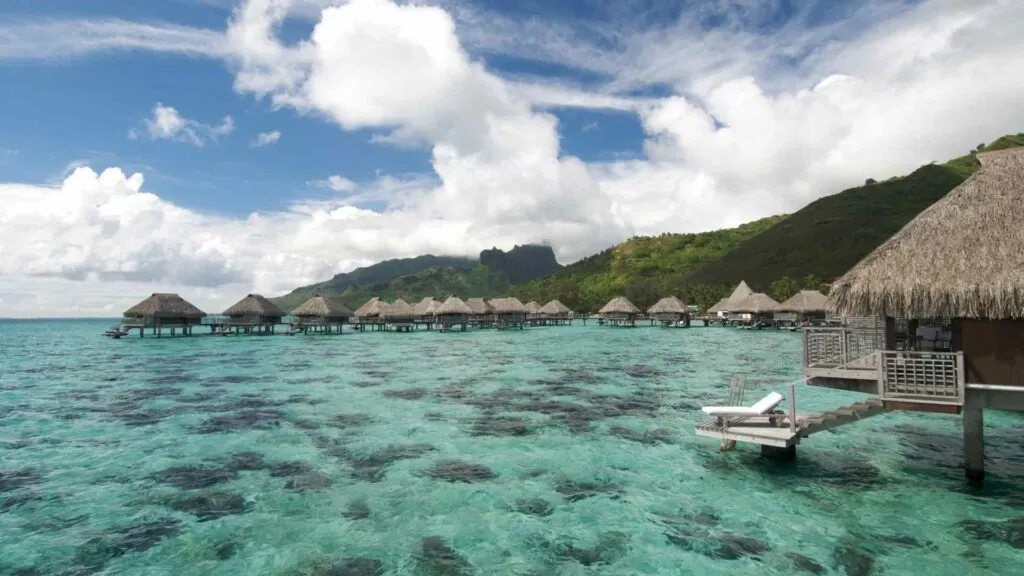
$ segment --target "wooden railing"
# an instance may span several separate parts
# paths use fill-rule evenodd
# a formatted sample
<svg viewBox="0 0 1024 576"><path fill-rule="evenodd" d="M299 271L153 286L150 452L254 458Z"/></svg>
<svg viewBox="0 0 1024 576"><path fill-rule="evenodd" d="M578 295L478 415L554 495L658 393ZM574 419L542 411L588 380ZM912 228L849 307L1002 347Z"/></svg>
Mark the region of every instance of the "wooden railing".
<svg viewBox="0 0 1024 576"><path fill-rule="evenodd" d="M905 400L941 404L963 405L965 382L963 352L929 352L879 351L879 392L884 400Z"/></svg>
<svg viewBox="0 0 1024 576"><path fill-rule="evenodd" d="M876 365L875 351L885 346L876 330L845 327L809 327L804 329L804 367L815 367L859 369L874 369Z"/></svg>

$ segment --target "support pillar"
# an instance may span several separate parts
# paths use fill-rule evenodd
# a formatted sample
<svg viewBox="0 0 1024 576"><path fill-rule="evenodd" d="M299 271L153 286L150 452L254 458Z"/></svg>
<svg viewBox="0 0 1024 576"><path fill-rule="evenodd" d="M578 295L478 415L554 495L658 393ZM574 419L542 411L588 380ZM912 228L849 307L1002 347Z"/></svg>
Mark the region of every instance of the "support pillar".
<svg viewBox="0 0 1024 576"><path fill-rule="evenodd" d="M983 409L981 403L976 401L971 402L968 395L963 410L964 453L965 473L968 481L979 483L984 479L984 445L983 422Z"/></svg>
<svg viewBox="0 0 1024 576"><path fill-rule="evenodd" d="M796 460L796 445L791 445L787 447L780 447L765 445L761 445L761 453L762 457L776 461L783 462L791 462Z"/></svg>

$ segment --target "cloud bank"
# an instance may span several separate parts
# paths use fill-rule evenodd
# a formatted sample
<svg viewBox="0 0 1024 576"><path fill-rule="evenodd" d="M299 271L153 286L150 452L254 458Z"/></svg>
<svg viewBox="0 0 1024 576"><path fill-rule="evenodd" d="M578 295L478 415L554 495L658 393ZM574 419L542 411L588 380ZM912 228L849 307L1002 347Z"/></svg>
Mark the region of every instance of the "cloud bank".
<svg viewBox="0 0 1024 576"><path fill-rule="evenodd" d="M534 241L551 241L563 263L594 252L634 234L706 230L795 209L824 194L961 154L980 142L1024 128L1019 96L1024 86L1024 39L1011 23L1024 21L1024 4L999 0L927 0L911 6L893 2L869 2L846 18L814 27L801 20L764 31L765 14L727 10L723 26L708 30L694 28L692 14L656 27L627 22L620 30L485 17L459 5L398 4L389 0L356 0L304 14L317 22L308 37L287 44L278 37L281 25L296 7L280 0L250 0L233 12L226 30L216 37L172 27L161 32L131 24L136 44L193 54L176 43L203 36L208 56L223 59L233 74L235 91L335 123L339 130L372 129L382 142L428 149L434 174L357 184L337 175L316 184L338 196L296 204L287 211L232 219L210 216L168 203L143 187L142 176L80 168L58 188L0 184L0 199L13 208L0 214L0 315L37 312L37 305L12 295L16 286L52 286L55 294L74 281L90 286L178 287L220 306L251 290L274 293L386 258L429 253L474 254L482 248ZM566 106L635 113L646 135L643 158L587 163L562 151L558 118L549 110ZM599 82L576 83L566 78L506 78L479 59L483 52L540 60L599 75ZM145 133L192 143L213 139L212 127L154 110ZM29 58L18 36L0 34L0 58ZM637 97L636 92L654 86L670 95ZM75 55L88 52L70 39L64 42Z"/></svg>

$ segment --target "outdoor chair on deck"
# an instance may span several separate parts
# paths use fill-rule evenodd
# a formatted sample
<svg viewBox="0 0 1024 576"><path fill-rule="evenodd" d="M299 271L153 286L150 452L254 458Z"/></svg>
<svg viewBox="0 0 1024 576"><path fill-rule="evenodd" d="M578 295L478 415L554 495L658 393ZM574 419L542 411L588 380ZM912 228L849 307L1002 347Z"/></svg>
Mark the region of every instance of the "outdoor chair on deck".
<svg viewBox="0 0 1024 576"><path fill-rule="evenodd" d="M773 414L774 409L783 401L783 396L777 392L772 392L752 406L748 407L742 406L706 406L701 408L704 413L718 418L720 424L726 425L758 416L768 416L769 424L777 425L777 416L784 416L784 414Z"/></svg>

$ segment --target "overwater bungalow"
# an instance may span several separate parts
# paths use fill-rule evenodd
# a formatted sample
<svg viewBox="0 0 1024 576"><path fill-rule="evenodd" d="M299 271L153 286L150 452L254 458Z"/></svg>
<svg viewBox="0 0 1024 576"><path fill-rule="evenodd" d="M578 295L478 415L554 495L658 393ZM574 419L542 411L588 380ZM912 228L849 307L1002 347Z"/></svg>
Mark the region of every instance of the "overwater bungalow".
<svg viewBox="0 0 1024 576"><path fill-rule="evenodd" d="M797 326L808 324L822 324L826 321L827 309L826 296L817 290L802 290L776 307L775 322Z"/></svg>
<svg viewBox="0 0 1024 576"><path fill-rule="evenodd" d="M269 334L274 332L275 325L281 323L285 314L280 308L264 296L257 294L249 294L223 312L223 316L227 317L227 321L221 324L220 327L229 331L233 330L237 334L241 333L250 334Z"/></svg>
<svg viewBox="0 0 1024 576"><path fill-rule="evenodd" d="M984 474L983 409L1024 411L1024 204L1024 147L977 154L981 169L918 216L834 283L827 302L840 315L881 319L874 325L805 329L805 374L812 385L855 390L877 395L886 409L963 414L965 471L969 479L980 480Z"/></svg>
<svg viewBox="0 0 1024 576"><path fill-rule="evenodd" d="M494 312L495 322L495 326L500 329L517 328L522 329L526 323L526 307L517 299L513 297L507 298L499 298L490 300L490 304Z"/></svg>
<svg viewBox="0 0 1024 576"><path fill-rule="evenodd" d="M441 331L448 331L455 326L461 326L461 330L465 331L468 324L470 316L473 312L466 303L456 296L452 295L436 308L434 315L436 319L438 326Z"/></svg>
<svg viewBox="0 0 1024 576"><path fill-rule="evenodd" d="M429 331L435 322L434 317L435 311L442 304L432 297L425 297L413 307L414 315L414 323L420 325L425 325Z"/></svg>
<svg viewBox="0 0 1024 576"><path fill-rule="evenodd" d="M747 319L741 316L733 317L732 310L739 305L748 297L753 294L753 290L749 287L745 281L741 281L729 296L718 303L712 308L723 323L729 322L733 323Z"/></svg>
<svg viewBox="0 0 1024 576"><path fill-rule="evenodd" d="M490 326L493 321L494 308L483 298L469 298L464 302L471 309L470 324L480 327Z"/></svg>
<svg viewBox="0 0 1024 576"><path fill-rule="evenodd" d="M634 304L624 297L619 296L613 299L600 309L598 313L602 315L607 325L619 327L635 327L636 323L636 318L641 312Z"/></svg>
<svg viewBox="0 0 1024 576"><path fill-rule="evenodd" d="M441 304L432 297L425 297L413 307L414 311L414 315L418 318L423 318L432 316L436 307Z"/></svg>
<svg viewBox="0 0 1024 576"><path fill-rule="evenodd" d="M527 317L531 319L536 318L540 315L541 305L535 301L531 301L525 304L527 312Z"/></svg>
<svg viewBox="0 0 1024 576"><path fill-rule="evenodd" d="M571 319L571 310L557 299L549 302L540 308L538 314L540 323L544 325L565 325L570 323Z"/></svg>
<svg viewBox="0 0 1024 576"><path fill-rule="evenodd" d="M383 315L389 305L378 297L373 297L361 306L355 312L355 325L358 330L365 331L366 326L370 326L372 330L382 330L384 327L384 320Z"/></svg>
<svg viewBox="0 0 1024 576"><path fill-rule="evenodd" d="M741 324L752 327L761 328L774 325L774 314L779 303L764 293L752 293L737 304L729 306L730 317L739 316Z"/></svg>
<svg viewBox="0 0 1024 576"><path fill-rule="evenodd" d="M317 293L290 313L295 319L292 332L315 333L341 333L343 326L352 317L353 312L342 303L338 297L324 296Z"/></svg>
<svg viewBox="0 0 1024 576"><path fill-rule="evenodd" d="M679 326L690 326L690 312L688 307L680 300L674 296L669 296L658 301L647 310L647 314L659 321L662 327Z"/></svg>
<svg viewBox="0 0 1024 576"><path fill-rule="evenodd" d="M402 332L407 332L412 331L415 327L414 321L415 313L414 308L403 299L399 297L385 309L382 314L387 330L392 330Z"/></svg>
<svg viewBox="0 0 1024 576"><path fill-rule="evenodd" d="M170 335L179 335L187 336L191 335L194 326L201 324L202 320L207 314L175 293L153 293L152 295L124 312L121 327L127 333L138 328L140 337L144 336L146 329L151 329L151 334L161 338L165 329L169 331Z"/></svg>

